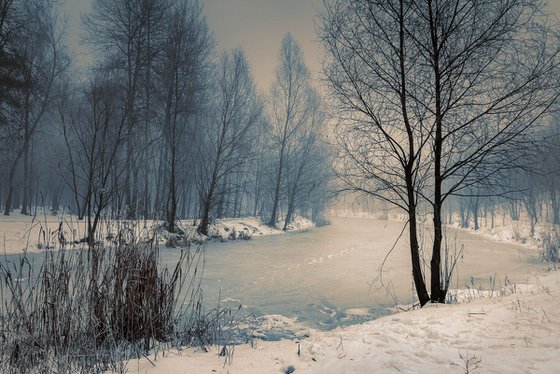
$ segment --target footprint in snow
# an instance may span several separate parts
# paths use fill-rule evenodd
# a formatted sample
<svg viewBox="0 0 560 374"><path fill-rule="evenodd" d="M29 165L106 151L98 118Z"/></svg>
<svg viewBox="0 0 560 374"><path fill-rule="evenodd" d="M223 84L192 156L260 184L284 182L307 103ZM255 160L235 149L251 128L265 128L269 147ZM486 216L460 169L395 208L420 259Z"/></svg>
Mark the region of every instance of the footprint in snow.
<svg viewBox="0 0 560 374"><path fill-rule="evenodd" d="M295 367L293 365L289 365L285 370L284 368L284 373L286 374L290 374L294 372L295 372Z"/></svg>

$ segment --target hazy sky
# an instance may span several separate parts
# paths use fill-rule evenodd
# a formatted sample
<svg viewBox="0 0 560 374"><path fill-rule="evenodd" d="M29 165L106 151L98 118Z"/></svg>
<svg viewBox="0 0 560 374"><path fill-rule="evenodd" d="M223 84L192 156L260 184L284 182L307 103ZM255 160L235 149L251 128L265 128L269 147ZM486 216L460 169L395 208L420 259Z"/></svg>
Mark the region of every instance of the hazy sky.
<svg viewBox="0 0 560 374"><path fill-rule="evenodd" d="M275 76L275 71L278 64L281 41L286 32L290 32L302 47L304 51L304 57L308 66L316 79L320 69L320 45L316 41L316 36L314 22L317 11L322 4L321 0L203 0L205 11L210 28L214 33L219 48L227 48L242 47L246 52L254 75L260 88L268 90Z"/></svg>
<svg viewBox="0 0 560 374"><path fill-rule="evenodd" d="M279 49L282 38L286 32L290 32L303 48L305 60L316 80L318 77L321 64L321 54L315 30L316 15L322 4L322 0L198 0L203 4L209 27L213 33L219 50L241 47L247 54L254 76L260 89L268 90L274 78L274 73L278 63ZM69 26L69 46L79 52L80 14L89 12L92 0L65 0L64 9L68 16ZM556 15L560 16L560 0L549 0L550 8Z"/></svg>
<svg viewBox="0 0 560 374"><path fill-rule="evenodd" d="M220 50L240 47L244 49L248 57L258 87L263 90L268 90L274 78L275 70L277 65L281 40L286 32L290 32L303 48L305 60L313 74L314 78L318 76L320 68L320 58L319 45L316 41L314 22L317 7L321 5L321 0L199 0L203 5L207 21ZM76 53L80 52L80 38L81 28L80 15L87 13L91 10L91 0L65 0L64 11L68 17L68 45Z"/></svg>

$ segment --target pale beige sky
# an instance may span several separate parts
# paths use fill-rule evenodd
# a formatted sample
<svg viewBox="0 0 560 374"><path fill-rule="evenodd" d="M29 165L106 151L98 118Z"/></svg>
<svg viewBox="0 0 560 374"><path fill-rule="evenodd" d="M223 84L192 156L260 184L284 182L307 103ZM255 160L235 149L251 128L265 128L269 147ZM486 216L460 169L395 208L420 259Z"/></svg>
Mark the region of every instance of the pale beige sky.
<svg viewBox="0 0 560 374"><path fill-rule="evenodd" d="M280 43L283 35L289 31L303 48L305 60L315 79L319 78L321 66L322 51L317 39L315 27L316 17L322 6L322 0L202 0L210 29L213 31L219 47L224 48L242 47L246 52L254 75L261 89L268 90L275 77L275 70L278 64ZM560 0L549 0L549 9L560 18Z"/></svg>
<svg viewBox="0 0 560 374"><path fill-rule="evenodd" d="M302 47L306 62L312 73L314 78L318 78L320 67L320 45L316 41L314 21L322 2L321 0L204 0L203 3L209 26L213 32L219 48L229 48L242 47L246 52L259 88L268 90L274 80L276 68L278 64L281 41L284 35L289 31Z"/></svg>
<svg viewBox="0 0 560 374"><path fill-rule="evenodd" d="M322 55L320 45L316 41L315 23L317 14L321 8L322 0L198 0L203 4L209 27L213 33L217 44L220 50L240 47L244 49L248 57L257 85L261 90L268 91L274 79L275 71L278 63L280 44L285 33L289 31L303 48L305 60L311 71L314 79L319 79ZM68 45L78 53L80 49L80 14L87 13L90 9L91 0L65 0L64 9L68 16L69 26ZM549 9L560 18L560 0L549 0Z"/></svg>
<svg viewBox="0 0 560 374"><path fill-rule="evenodd" d="M304 51L304 56L314 78L318 77L320 66L320 55L319 44L315 42L316 38L314 23L316 8L322 4L322 0L199 0L203 6L207 21L220 50L227 50L239 47L245 50L259 89L267 91L273 81L278 59L281 40L286 32L290 32L302 47ZM90 59L82 54L83 47L80 40L81 30L81 15L86 14L91 10L92 0L64 0L63 11L67 15L68 25L68 31L67 44L76 55L76 61L87 63Z"/></svg>

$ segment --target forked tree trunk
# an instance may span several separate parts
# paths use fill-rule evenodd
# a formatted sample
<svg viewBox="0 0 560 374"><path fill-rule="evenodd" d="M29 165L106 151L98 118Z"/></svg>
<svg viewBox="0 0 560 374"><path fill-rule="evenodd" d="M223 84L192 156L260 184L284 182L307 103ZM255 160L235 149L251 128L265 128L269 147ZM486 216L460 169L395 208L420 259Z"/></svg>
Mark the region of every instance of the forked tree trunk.
<svg viewBox="0 0 560 374"><path fill-rule="evenodd" d="M203 203L202 210L202 218L197 230L200 233L204 235L208 235L208 229L210 216L210 212L212 204L212 200L214 199L214 194L217 182L217 170L215 170L212 177L208 192L203 198L202 205Z"/></svg>

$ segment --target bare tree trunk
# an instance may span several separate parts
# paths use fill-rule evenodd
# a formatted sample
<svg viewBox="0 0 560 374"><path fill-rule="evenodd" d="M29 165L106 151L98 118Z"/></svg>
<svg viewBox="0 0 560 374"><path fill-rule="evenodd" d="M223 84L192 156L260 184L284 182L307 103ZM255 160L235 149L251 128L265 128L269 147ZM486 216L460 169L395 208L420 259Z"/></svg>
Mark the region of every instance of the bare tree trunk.
<svg viewBox="0 0 560 374"><path fill-rule="evenodd" d="M159 216L161 212L162 204L161 202L163 198L165 185L165 177L168 173L166 160L165 151L162 151L159 159L159 163L156 168L157 172L156 177L155 193L155 197L153 203L153 211L155 215L154 219ZM160 149L165 150L165 135L162 140L162 144ZM154 159L154 163L156 162Z"/></svg>
<svg viewBox="0 0 560 374"><path fill-rule="evenodd" d="M290 195L289 200L288 207L286 215L284 224L283 229L285 232L287 229L289 224L292 222L293 218L294 211L295 197L291 196Z"/></svg>
<svg viewBox="0 0 560 374"><path fill-rule="evenodd" d="M560 198L558 190L557 191L558 186L556 186L551 189L550 193L551 197L551 208L553 215L552 219L552 223L555 225L560 225Z"/></svg>
<svg viewBox="0 0 560 374"><path fill-rule="evenodd" d="M128 135L126 145L125 177L124 185L125 199L125 217L128 219L135 219L135 212L133 192L134 167L133 156L133 151L132 132L133 126L132 121L130 118L128 128Z"/></svg>
<svg viewBox="0 0 560 374"><path fill-rule="evenodd" d="M288 225L292 222L294 213L295 202L298 188L305 164L307 155L303 155L302 158L301 163L299 167L293 183L293 186L288 196L288 207L285 219L283 230L287 230Z"/></svg>
<svg viewBox="0 0 560 374"><path fill-rule="evenodd" d="M245 194L245 187L243 187L242 189L241 187L239 194L239 198L237 202L238 204L238 209L236 215L237 218L241 217L243 214L247 214L243 211L243 206Z"/></svg>
<svg viewBox="0 0 560 374"><path fill-rule="evenodd" d="M511 218L514 221L519 221L520 215L519 202L516 200L510 200L508 206Z"/></svg>
<svg viewBox="0 0 560 374"><path fill-rule="evenodd" d="M217 218L224 218L227 213L227 205L226 198L227 200L226 192L228 184L228 176L226 175L222 184L219 194L218 199L219 199L217 204L216 215Z"/></svg>
<svg viewBox="0 0 560 374"><path fill-rule="evenodd" d="M170 174L169 189L167 205L167 215L166 213L167 221L167 230L171 233L175 233L176 229L175 224L176 218L177 204L177 200L176 193L177 195L176 186L176 156L175 152L172 152L171 159L171 167Z"/></svg>
<svg viewBox="0 0 560 374"><path fill-rule="evenodd" d="M27 125L26 127L25 138L23 148L24 146L24 162L23 183L24 181L23 188L22 204L21 213L27 216L30 212L30 182L31 184L30 178L29 151L29 135L27 131Z"/></svg>
<svg viewBox="0 0 560 374"><path fill-rule="evenodd" d="M418 239L418 230L417 225L415 193L414 191L411 177L407 177L407 190L409 209L408 213L409 225L409 234L412 268L412 272L414 283L421 307L422 306L429 302L430 298L427 291L422 270L422 265L420 255L420 249Z"/></svg>
<svg viewBox="0 0 560 374"><path fill-rule="evenodd" d="M214 197L217 181L217 169L215 166L212 176L208 191L209 192L202 197L202 216L201 221L197 229L198 232L205 235L208 235L208 230L210 215L210 211Z"/></svg>
<svg viewBox="0 0 560 374"><path fill-rule="evenodd" d="M261 197L261 173L259 169L255 178L254 184L253 209L253 216L257 216L258 210L259 205Z"/></svg>
<svg viewBox="0 0 560 374"><path fill-rule="evenodd" d="M5 216L9 216L11 211L12 206L13 194L13 187L9 180L7 197L6 199L4 209L4 214ZM12 179L11 177L10 180Z"/></svg>
<svg viewBox="0 0 560 374"><path fill-rule="evenodd" d="M477 196L469 198L469 202L470 210L471 210L473 217L473 230L478 231L480 226L479 223L479 217L480 205L479 198L480 197Z"/></svg>
<svg viewBox="0 0 560 374"><path fill-rule="evenodd" d="M18 163L23 154L23 148L21 148L13 162L10 171L8 181L8 191L6 200L4 208L4 215L9 216L12 209L14 193L14 180L17 168Z"/></svg>
<svg viewBox="0 0 560 374"><path fill-rule="evenodd" d="M281 182L283 169L284 157L285 145L285 141L283 141L281 148L279 159L278 171L276 177L275 188L274 193L273 204L271 213L268 225L271 227L275 227L278 219L278 207L279 203Z"/></svg>
<svg viewBox="0 0 560 374"><path fill-rule="evenodd" d="M433 210L434 233L432 255L430 264L431 276L431 302L437 302L444 303L447 290L442 288L441 275L441 249L443 237L441 214L442 204L443 204L442 187L443 180L441 163L442 159L443 137L442 133L443 129L442 100L442 89L440 65L440 42L438 38L436 19L434 17L431 0L428 2L429 24L431 33L432 61L432 65L435 85L434 89L435 93L435 121L434 158L434 187Z"/></svg>

